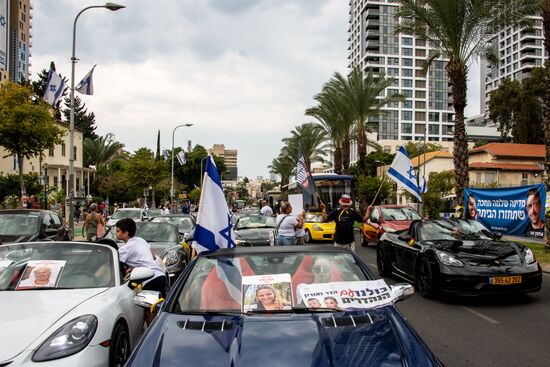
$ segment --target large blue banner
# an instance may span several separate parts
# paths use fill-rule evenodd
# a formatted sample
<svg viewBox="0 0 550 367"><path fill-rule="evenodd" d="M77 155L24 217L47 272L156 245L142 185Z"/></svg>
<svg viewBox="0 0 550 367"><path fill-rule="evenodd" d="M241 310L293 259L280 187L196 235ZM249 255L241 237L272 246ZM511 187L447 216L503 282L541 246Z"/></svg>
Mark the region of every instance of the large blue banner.
<svg viewBox="0 0 550 367"><path fill-rule="evenodd" d="M465 189L464 194L464 201L465 205L464 216L467 219L473 219L477 220L490 230L504 234L511 235L543 238L544 234L544 216L546 204L546 189L544 184L508 188L482 189Z"/></svg>

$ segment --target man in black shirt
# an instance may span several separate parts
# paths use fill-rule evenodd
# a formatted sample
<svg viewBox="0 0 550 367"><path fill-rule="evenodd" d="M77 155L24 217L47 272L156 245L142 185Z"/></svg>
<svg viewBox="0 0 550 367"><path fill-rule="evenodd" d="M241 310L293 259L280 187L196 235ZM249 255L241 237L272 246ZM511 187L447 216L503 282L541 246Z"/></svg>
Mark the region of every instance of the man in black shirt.
<svg viewBox="0 0 550 367"><path fill-rule="evenodd" d="M363 218L361 215L351 207L352 201L350 196L343 194L339 200L340 208L334 210L327 215L326 211L326 207L324 203L319 204L322 210L323 221L326 222L334 221L336 224L334 239L334 245L342 247L349 248L353 251L355 251L354 233L353 230L354 222L362 222L367 220L369 216L369 209Z"/></svg>

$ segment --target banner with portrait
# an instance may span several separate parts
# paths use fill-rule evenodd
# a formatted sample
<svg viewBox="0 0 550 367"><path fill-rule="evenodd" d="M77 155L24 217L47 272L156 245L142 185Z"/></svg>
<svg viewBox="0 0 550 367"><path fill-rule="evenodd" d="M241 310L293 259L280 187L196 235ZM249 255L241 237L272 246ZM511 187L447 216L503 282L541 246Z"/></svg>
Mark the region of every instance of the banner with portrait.
<svg viewBox="0 0 550 367"><path fill-rule="evenodd" d="M32 260L28 262L24 272L20 279L16 289L17 290L32 288L49 287L56 287L66 262L65 260Z"/></svg>
<svg viewBox="0 0 550 367"><path fill-rule="evenodd" d="M510 235L543 238L544 234L546 199L546 189L544 184L507 188L477 189L464 189L464 218L477 220L492 231Z"/></svg>
<svg viewBox="0 0 550 367"><path fill-rule="evenodd" d="M293 301L291 283L291 277L289 273L277 274L253 276L242 276L242 312L254 311L287 310L292 308Z"/></svg>
<svg viewBox="0 0 550 367"><path fill-rule="evenodd" d="M304 284L304 283L298 285L297 292L306 307L315 308L348 309L363 309L376 307L394 302L395 297L389 286L382 278L378 280L342 282Z"/></svg>

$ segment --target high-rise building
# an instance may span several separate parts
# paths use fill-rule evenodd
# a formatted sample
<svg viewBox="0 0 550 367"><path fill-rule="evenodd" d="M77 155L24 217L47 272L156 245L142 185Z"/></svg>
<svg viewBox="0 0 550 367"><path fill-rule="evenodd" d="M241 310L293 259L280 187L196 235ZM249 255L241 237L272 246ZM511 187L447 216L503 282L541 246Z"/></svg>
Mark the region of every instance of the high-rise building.
<svg viewBox="0 0 550 367"><path fill-rule="evenodd" d="M426 76L423 69L431 49L430 44L413 36L395 33L398 22L396 14L399 9L398 0L350 0L348 50L349 68L358 67L365 72L371 71L376 75L384 74L388 78L393 78L392 85L385 90L386 95L399 93L407 97L405 101L388 105L385 109L388 113L379 117L378 135L377 139L386 151L394 151L396 146L407 140L424 140L427 125L427 141L449 146L453 139L454 113L447 74L445 68L447 60L437 59L432 63Z"/></svg>
<svg viewBox="0 0 550 367"><path fill-rule="evenodd" d="M19 83L30 78L30 67L32 28L32 8L30 4L30 0L6 0L1 2L0 17L0 82L4 82L8 80Z"/></svg>
<svg viewBox="0 0 550 367"><path fill-rule="evenodd" d="M531 70L535 67L542 67L546 56L543 43L544 39L542 28L542 16L533 17L534 23L531 29L517 26L509 27L492 36L489 42L497 52L498 56L498 64L493 64L486 62L482 63L481 67L481 97L483 102L481 106L482 113L488 114L488 106L491 92L499 87L503 80L507 78L520 81L527 78L531 75Z"/></svg>
<svg viewBox="0 0 550 367"><path fill-rule="evenodd" d="M230 171L226 174L222 176L224 180L236 180L238 176L237 160L238 150L234 149L226 149L224 144L214 144L212 148L209 149L209 152L216 155L216 156L223 157L227 171Z"/></svg>

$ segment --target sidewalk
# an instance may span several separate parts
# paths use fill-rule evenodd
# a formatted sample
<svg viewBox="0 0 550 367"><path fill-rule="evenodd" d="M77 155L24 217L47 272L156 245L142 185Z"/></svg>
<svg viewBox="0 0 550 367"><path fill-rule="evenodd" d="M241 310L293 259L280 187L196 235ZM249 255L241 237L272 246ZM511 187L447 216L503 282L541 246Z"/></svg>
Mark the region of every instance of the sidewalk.
<svg viewBox="0 0 550 367"><path fill-rule="evenodd" d="M86 237L82 235L83 222L81 221L79 224L75 223L74 230L74 234L73 241L86 241Z"/></svg>

